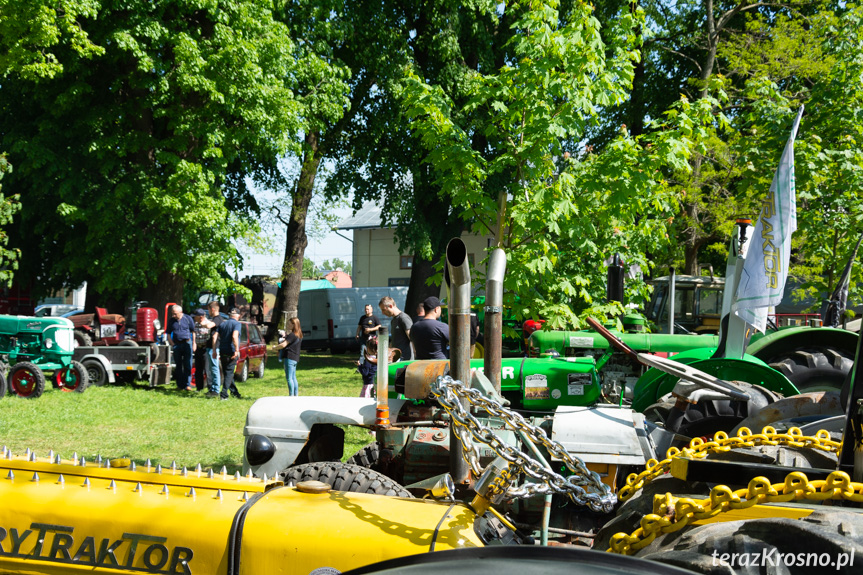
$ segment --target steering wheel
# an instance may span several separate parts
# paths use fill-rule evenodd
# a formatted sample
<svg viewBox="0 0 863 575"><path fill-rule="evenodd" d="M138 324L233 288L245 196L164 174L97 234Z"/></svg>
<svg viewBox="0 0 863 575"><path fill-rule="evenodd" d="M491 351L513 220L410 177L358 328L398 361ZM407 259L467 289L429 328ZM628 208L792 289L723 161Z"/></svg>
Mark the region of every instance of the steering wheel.
<svg viewBox="0 0 863 575"><path fill-rule="evenodd" d="M739 401L747 401L751 398L742 388L730 382L715 377L688 365L650 354L636 352L613 334L592 317L586 319L588 324L609 341L610 345L619 351L626 353L637 359L642 364L659 370L694 384L698 387L707 388Z"/></svg>

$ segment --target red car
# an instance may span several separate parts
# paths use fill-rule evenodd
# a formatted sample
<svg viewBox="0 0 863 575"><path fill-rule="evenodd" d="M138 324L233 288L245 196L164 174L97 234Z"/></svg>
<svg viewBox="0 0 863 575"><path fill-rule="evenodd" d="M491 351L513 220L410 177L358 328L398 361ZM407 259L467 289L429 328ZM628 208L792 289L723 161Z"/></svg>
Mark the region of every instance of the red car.
<svg viewBox="0 0 863 575"><path fill-rule="evenodd" d="M240 354L235 371L235 380L239 382L246 382L250 373L258 378L262 378L264 374L267 353L267 349L265 341L257 325L249 322L241 322L241 330L239 336L240 350Z"/></svg>
<svg viewBox="0 0 863 575"><path fill-rule="evenodd" d="M249 322L240 322L241 326L239 337L240 355L235 368L235 382L246 382L250 374L258 378L264 377L267 350L265 341L257 325ZM192 378L193 384L195 369L193 365ZM205 374L205 382L207 378Z"/></svg>

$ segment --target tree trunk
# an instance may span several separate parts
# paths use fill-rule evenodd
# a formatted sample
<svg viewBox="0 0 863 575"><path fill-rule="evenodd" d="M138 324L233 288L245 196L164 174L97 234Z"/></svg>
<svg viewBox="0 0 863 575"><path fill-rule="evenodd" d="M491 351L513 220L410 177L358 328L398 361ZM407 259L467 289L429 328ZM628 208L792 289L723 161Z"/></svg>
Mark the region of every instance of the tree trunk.
<svg viewBox="0 0 863 575"><path fill-rule="evenodd" d="M285 326L286 320L297 316L298 301L301 284L304 255L308 242L306 231L306 219L313 194L315 180L322 156L322 151L319 145L319 133L312 131L305 138L305 149L302 166L293 199L291 212L287 227L285 255L281 275L281 287L278 292L272 318L272 322L267 331L268 341L274 341L277 335L277 326Z"/></svg>
<svg viewBox="0 0 863 575"><path fill-rule="evenodd" d="M165 306L169 303L183 304L184 278L180 275L165 271L159 274L157 278L139 293L141 300L148 302L147 307L151 307L157 310L159 317L162 322L166 322L168 318L164 318ZM190 313L195 310L183 308L186 313ZM117 313L126 313L124 309ZM88 288L88 301L90 296Z"/></svg>

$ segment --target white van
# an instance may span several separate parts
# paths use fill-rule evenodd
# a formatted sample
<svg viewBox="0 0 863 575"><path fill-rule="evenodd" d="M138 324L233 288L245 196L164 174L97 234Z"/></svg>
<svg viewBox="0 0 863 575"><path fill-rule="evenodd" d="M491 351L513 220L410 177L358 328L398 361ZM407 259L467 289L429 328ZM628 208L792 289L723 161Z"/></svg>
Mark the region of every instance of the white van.
<svg viewBox="0 0 863 575"><path fill-rule="evenodd" d="M351 288L313 289L300 292L298 306L298 316L303 329L302 349L331 349L333 353L341 353L351 350L359 350L359 342L355 336L360 317L364 314L365 305L371 305L374 313L385 327L390 328L390 319L382 314L378 305L381 299L386 296L392 297L400 309L404 310L408 287L370 287L368 288Z"/></svg>

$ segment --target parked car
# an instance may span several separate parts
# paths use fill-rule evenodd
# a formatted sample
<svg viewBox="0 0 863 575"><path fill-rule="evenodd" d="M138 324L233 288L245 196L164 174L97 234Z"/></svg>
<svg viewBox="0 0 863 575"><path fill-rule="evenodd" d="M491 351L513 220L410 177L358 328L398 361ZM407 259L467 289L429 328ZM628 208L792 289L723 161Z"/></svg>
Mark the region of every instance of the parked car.
<svg viewBox="0 0 863 575"><path fill-rule="evenodd" d="M239 336L240 350L240 355L235 368L235 382L246 382L250 374L262 379L265 369L267 350L266 343L261 333L259 326L250 322L240 322L241 328ZM193 367L193 380L194 378L194 365Z"/></svg>
<svg viewBox="0 0 863 575"><path fill-rule="evenodd" d="M36 307L34 315L37 317L43 317L50 316L52 317L61 316L65 317L65 314L75 311L83 311L83 308L70 304L44 304Z"/></svg>
<svg viewBox="0 0 863 575"><path fill-rule="evenodd" d="M235 371L235 381L244 382L247 380L250 373L261 379L264 375L267 351L266 343L260 331L259 326L250 322L241 322L241 330L239 335L240 349L240 354Z"/></svg>

